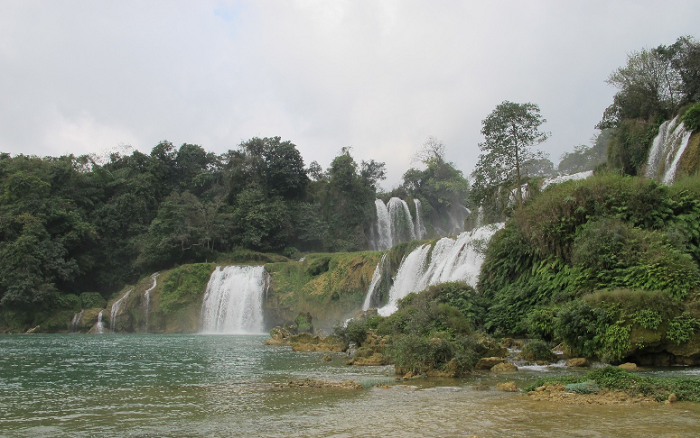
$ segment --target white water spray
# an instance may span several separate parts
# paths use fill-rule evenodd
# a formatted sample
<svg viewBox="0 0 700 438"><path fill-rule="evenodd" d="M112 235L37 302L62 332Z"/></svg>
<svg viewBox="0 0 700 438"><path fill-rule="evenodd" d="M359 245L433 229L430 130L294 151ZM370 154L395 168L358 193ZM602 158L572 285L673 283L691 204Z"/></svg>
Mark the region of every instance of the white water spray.
<svg viewBox="0 0 700 438"><path fill-rule="evenodd" d="M264 329L262 308L264 296L269 284L268 275L263 266L230 266L226 267L217 267L210 277L202 304L201 317L202 332L214 333L235 334L263 333Z"/></svg>
<svg viewBox="0 0 700 438"><path fill-rule="evenodd" d="M402 260L393 284L389 292L389 303L378 310L380 315L387 316L395 312L398 308L398 301L413 292L419 292L432 285L453 281L464 281L472 286L476 286L480 269L483 262L485 248L492 235L499 229L503 227L503 223L483 226L468 232L461 233L456 239L442 238L432 247L428 244L418 247Z"/></svg>

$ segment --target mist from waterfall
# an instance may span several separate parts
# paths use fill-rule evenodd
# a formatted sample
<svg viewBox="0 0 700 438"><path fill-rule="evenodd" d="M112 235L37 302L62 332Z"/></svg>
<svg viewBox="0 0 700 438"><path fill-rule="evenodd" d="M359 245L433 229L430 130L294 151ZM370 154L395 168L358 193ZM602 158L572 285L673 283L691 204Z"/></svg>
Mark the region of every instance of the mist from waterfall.
<svg viewBox="0 0 700 438"><path fill-rule="evenodd" d="M239 334L263 333L264 329L263 313L262 309L265 294L269 284L268 275L263 266L228 266L226 267L217 267L210 277L202 303L201 314L201 323L202 331L206 333Z"/></svg>

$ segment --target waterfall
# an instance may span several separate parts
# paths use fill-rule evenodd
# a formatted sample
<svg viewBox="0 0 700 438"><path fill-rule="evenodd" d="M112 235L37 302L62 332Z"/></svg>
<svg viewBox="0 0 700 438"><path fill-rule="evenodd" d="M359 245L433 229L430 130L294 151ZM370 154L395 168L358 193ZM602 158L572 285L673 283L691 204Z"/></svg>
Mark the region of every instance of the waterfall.
<svg viewBox="0 0 700 438"><path fill-rule="evenodd" d="M476 286L480 269L483 262L485 248L492 235L499 229L503 227L503 224L494 224L481 227L468 232L461 233L456 239L442 238L432 247L429 243L418 247L402 260L390 291L388 304L378 310L381 316L387 316L395 312L398 308L398 301L413 292L420 292L429 286L444 282L457 281L464 281L472 286Z"/></svg>
<svg viewBox="0 0 700 438"><path fill-rule="evenodd" d="M425 238L427 233L422 218L422 205L420 199L414 199L414 203L416 212L415 229L415 234L417 239L421 239Z"/></svg>
<svg viewBox="0 0 700 438"><path fill-rule="evenodd" d="M132 291L132 289L130 289L120 298L115 302L113 304L111 308L110 315L110 329L113 333L116 327L116 323L117 317L120 311L122 303L128 297Z"/></svg>
<svg viewBox="0 0 700 438"><path fill-rule="evenodd" d="M104 332L103 319L103 311L105 310L101 310L98 315L98 317L96 325L96 332L100 334L103 334Z"/></svg>
<svg viewBox="0 0 700 438"><path fill-rule="evenodd" d="M395 244L416 239L416 237L413 220L406 202L396 197L392 197L388 202L387 206L391 220L391 225L392 243Z"/></svg>
<svg viewBox="0 0 700 438"><path fill-rule="evenodd" d="M148 327L150 304L150 292L156 288L157 284L157 277L159 276L159 272L157 272L153 274L152 273L151 278L153 281L152 285L144 292L144 296L145 300L144 299L145 309L144 308L145 315L145 325L146 331L148 331Z"/></svg>
<svg viewBox="0 0 700 438"><path fill-rule="evenodd" d="M268 286L268 276L263 266L229 266L227 267L217 267L210 277L203 300L201 314L201 323L203 332L234 334L259 333L264 331L262 306L265 292Z"/></svg>
<svg viewBox="0 0 700 438"><path fill-rule="evenodd" d="M383 272L385 260L388 254L384 254L374 270L373 276L370 283L362 309L363 311L367 311L371 305L372 298L380 282L382 277L381 273Z"/></svg>
<svg viewBox="0 0 700 438"><path fill-rule="evenodd" d="M83 309L78 313L74 314L74 317L72 318L71 325L71 332L76 332L78 329L84 313L84 309Z"/></svg>
<svg viewBox="0 0 700 438"><path fill-rule="evenodd" d="M375 227L375 233L376 239L373 244L373 250L386 250L392 247L391 221L388 209L381 199L375 199L375 205L377 220Z"/></svg>
<svg viewBox="0 0 700 438"><path fill-rule="evenodd" d="M659 127L659 131L652 144L647 161L645 176L656 180L665 184L671 184L674 179L680 159L688 144L692 132L685 129L683 122L678 123L679 117L673 119L665 122Z"/></svg>

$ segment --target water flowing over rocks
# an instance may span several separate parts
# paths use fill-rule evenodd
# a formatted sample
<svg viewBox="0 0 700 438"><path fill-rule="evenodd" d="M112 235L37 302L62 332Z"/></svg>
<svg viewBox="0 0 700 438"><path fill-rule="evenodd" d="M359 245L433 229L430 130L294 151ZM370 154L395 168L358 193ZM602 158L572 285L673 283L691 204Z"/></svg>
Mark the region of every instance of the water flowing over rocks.
<svg viewBox="0 0 700 438"><path fill-rule="evenodd" d="M211 274L202 303L201 314L201 325L204 333L242 334L260 333L264 331L262 306L265 294L269 285L268 276L263 266L229 266L225 267L219 267Z"/></svg>
<svg viewBox="0 0 700 438"><path fill-rule="evenodd" d="M475 287L484 256L483 252L488 241L491 237L504 224L494 224L478 228L468 232L461 233L456 239L442 238L433 246L426 244L418 247L405 257L399 268L389 293L389 302L378 311L380 315L387 316L393 313L398 309L397 305L398 301L413 292L418 292L432 285L452 281L464 281Z"/></svg>
<svg viewBox="0 0 700 438"><path fill-rule="evenodd" d="M673 119L665 122L659 127L659 131L652 144L647 160L645 176L656 180L665 184L669 184L673 183L680 159L688 145L692 132L686 130L683 122L679 122L678 116Z"/></svg>

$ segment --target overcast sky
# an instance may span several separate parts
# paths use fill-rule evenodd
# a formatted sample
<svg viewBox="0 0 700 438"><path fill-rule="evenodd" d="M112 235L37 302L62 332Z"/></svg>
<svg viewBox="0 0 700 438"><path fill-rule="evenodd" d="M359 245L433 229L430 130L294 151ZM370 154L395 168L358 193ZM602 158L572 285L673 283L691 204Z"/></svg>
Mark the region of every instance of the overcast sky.
<svg viewBox="0 0 700 438"><path fill-rule="evenodd" d="M325 169L342 147L351 146L356 161L372 159L386 162L388 174L384 189L398 184L411 163L411 156L430 135L447 145L447 158L468 176L478 158L481 121L503 100L537 103L548 122L542 127L553 135L542 147L556 165L561 155L578 144L589 144L595 126L616 90L603 82L633 51L672 43L681 35L700 37L700 3L696 1L419 1L376 0L234 1L0 1L0 151L39 155L103 153L125 144L147 153L161 140L199 144L207 150L221 153L252 137L279 136L298 145L307 165L316 159Z"/></svg>

